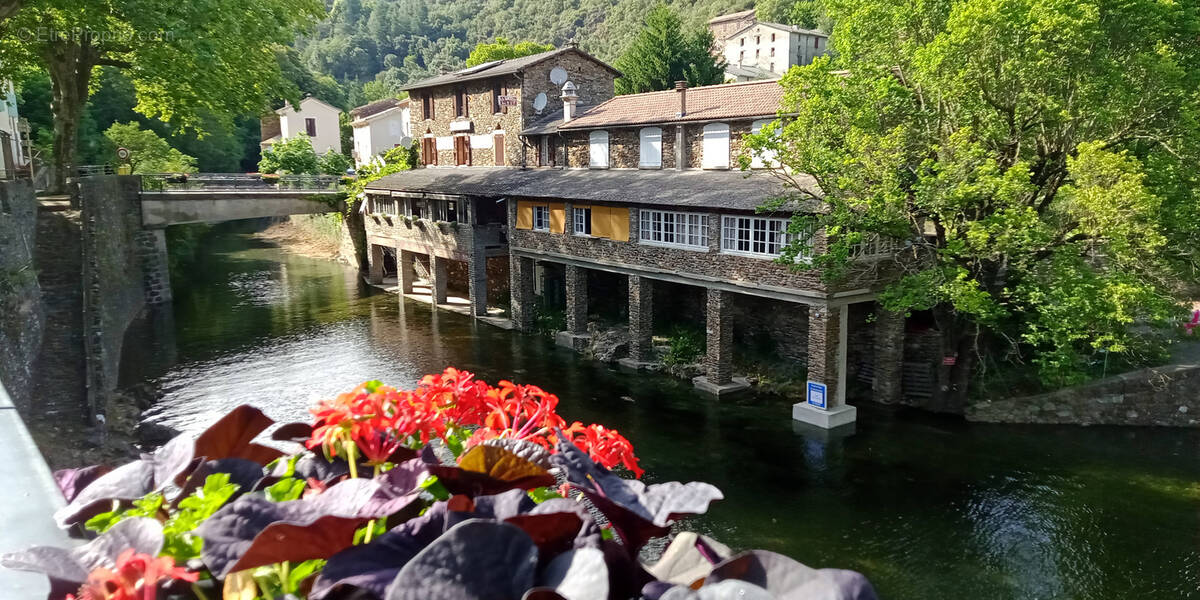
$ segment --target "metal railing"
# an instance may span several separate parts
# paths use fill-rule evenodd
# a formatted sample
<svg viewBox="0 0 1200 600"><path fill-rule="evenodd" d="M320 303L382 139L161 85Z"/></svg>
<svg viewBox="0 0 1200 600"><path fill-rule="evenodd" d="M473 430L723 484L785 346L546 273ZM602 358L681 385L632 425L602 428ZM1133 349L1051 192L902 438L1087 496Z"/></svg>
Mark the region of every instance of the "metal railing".
<svg viewBox="0 0 1200 600"><path fill-rule="evenodd" d="M87 177L103 175L111 175L115 173L112 165L106 164L102 165L77 165L70 167L68 172L75 177Z"/></svg>
<svg viewBox="0 0 1200 600"><path fill-rule="evenodd" d="M141 175L141 186L143 191L261 191L284 190L321 191L335 192L341 190L343 178L339 176L319 175L268 175L237 173L199 173L195 174L157 173Z"/></svg>

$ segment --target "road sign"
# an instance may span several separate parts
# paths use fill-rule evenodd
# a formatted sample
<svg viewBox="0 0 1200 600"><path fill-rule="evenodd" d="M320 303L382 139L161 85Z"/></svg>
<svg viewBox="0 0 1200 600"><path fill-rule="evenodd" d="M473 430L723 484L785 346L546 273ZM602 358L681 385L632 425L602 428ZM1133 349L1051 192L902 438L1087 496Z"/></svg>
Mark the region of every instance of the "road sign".
<svg viewBox="0 0 1200 600"><path fill-rule="evenodd" d="M812 381L807 381L807 403L811 406L822 409L827 409L827 388L826 384Z"/></svg>
<svg viewBox="0 0 1200 600"><path fill-rule="evenodd" d="M131 153L127 148L121 147L117 149L117 157L121 160L129 160Z"/></svg>

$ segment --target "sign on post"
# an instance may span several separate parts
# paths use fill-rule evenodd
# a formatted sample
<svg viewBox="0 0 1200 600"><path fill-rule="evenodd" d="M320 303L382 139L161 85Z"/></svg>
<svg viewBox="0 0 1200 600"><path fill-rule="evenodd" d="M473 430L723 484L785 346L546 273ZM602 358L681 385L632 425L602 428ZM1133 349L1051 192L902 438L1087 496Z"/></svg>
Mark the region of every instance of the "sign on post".
<svg viewBox="0 0 1200 600"><path fill-rule="evenodd" d="M826 384L812 381L807 381L807 402L810 406L824 410L827 409L827 388Z"/></svg>

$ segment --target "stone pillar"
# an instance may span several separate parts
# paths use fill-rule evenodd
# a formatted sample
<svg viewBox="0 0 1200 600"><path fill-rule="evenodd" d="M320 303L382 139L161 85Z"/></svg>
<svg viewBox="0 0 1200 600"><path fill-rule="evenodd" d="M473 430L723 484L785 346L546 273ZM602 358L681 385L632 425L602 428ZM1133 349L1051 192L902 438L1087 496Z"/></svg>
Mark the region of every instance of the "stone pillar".
<svg viewBox="0 0 1200 600"><path fill-rule="evenodd" d="M565 268L566 316L566 324L567 332L571 334L583 334L587 332L588 303L588 281L587 268L567 264Z"/></svg>
<svg viewBox="0 0 1200 600"><path fill-rule="evenodd" d="M826 429L854 423L856 416L856 408L845 404L848 320L848 306L825 306L813 305L809 307L808 356L808 377L810 384L807 394L810 398L793 405L793 419ZM825 388L824 409L813 405L808 401L815 396L812 384L823 384Z"/></svg>
<svg viewBox="0 0 1200 600"><path fill-rule="evenodd" d="M532 331L534 303L533 282L534 263L533 259L510 254L510 317L515 329L526 332Z"/></svg>
<svg viewBox="0 0 1200 600"><path fill-rule="evenodd" d="M443 304L447 302L447 259L430 254L431 295L434 304Z"/></svg>
<svg viewBox="0 0 1200 600"><path fill-rule="evenodd" d="M905 328L905 316L901 313L886 311L877 303L876 307L875 334L875 347L873 393L875 401L887 404L899 402L902 398L902 380Z"/></svg>
<svg viewBox="0 0 1200 600"><path fill-rule="evenodd" d="M414 268L415 254L411 251L401 249L397 249L397 271L398 285L402 294L409 294L413 293L413 287L416 276Z"/></svg>
<svg viewBox="0 0 1200 600"><path fill-rule="evenodd" d="M145 300L147 304L153 306L172 302L172 292L170 283L168 253L166 244L164 228L151 230L140 230L133 235L142 263Z"/></svg>
<svg viewBox="0 0 1200 600"><path fill-rule="evenodd" d="M484 248L476 243L468 260L469 290L469 297L471 309L473 316L487 316L487 291L488 287L487 272L487 260Z"/></svg>
<svg viewBox="0 0 1200 600"><path fill-rule="evenodd" d="M374 244L370 244L368 254L368 281L372 284L381 284L383 280L384 250L382 246Z"/></svg>
<svg viewBox="0 0 1200 600"><path fill-rule="evenodd" d="M706 323L707 347L705 362L706 379L710 384L721 386L732 383L733 332L732 293L710 288L707 292Z"/></svg>
<svg viewBox="0 0 1200 600"><path fill-rule="evenodd" d="M628 309L629 316L630 350L631 360L638 362L650 362L653 357L652 339L653 319L653 281L637 275L628 275L629 294Z"/></svg>

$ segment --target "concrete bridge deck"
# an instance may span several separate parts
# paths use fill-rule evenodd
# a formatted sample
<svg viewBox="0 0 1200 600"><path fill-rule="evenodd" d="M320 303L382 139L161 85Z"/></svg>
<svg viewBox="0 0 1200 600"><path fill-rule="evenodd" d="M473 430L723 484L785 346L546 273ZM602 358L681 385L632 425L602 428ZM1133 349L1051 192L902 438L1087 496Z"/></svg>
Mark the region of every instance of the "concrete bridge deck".
<svg viewBox="0 0 1200 600"><path fill-rule="evenodd" d="M187 190L174 189L157 191L141 191L141 201L143 226L152 229L187 223L216 222L265 217L285 216L299 214L319 214L339 211L341 206L338 190L312 190L264 189L218 190L203 189Z"/></svg>

